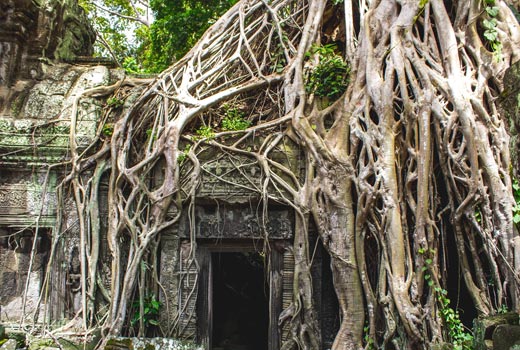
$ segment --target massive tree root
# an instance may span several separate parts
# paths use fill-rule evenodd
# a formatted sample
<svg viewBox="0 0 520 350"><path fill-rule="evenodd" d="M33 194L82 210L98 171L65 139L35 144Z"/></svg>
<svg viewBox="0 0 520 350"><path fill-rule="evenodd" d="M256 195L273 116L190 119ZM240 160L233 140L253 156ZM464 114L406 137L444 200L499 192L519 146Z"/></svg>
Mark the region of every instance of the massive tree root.
<svg viewBox="0 0 520 350"><path fill-rule="evenodd" d="M336 4L322 0L242 0L220 19L188 54L151 84L116 122L111 139L104 141L108 151L77 159L76 177L84 164L96 164L94 180L109 171L109 197L108 240L112 258L110 309L105 325L108 335L120 335L142 270L140 266L163 231L178 221L183 210L191 211L204 167L204 155L213 148L226 156L248 159L248 166L259 168L260 181L250 180L248 189L258 193L263 203L274 201L295 208L296 222L293 251L295 259L293 303L281 314L280 323L288 323L290 336L283 349L318 349L321 340L312 301L311 260L309 250L309 227L313 221L329 255L342 321L332 349L360 349L374 346L389 349L415 349L435 342L459 341L447 328L441 312L449 275L460 273L478 314L493 314L504 305L517 311L519 296L519 247L514 245L508 136L495 103L502 88L500 80L508 66L519 57L519 26L506 2L497 0L490 14L480 0L455 1L345 0ZM334 59L346 60L350 66L349 83L331 95L320 94L309 84L312 75L325 59L319 48L331 43ZM97 251L91 247L82 252L84 303L95 294ZM302 152L300 168L281 161L272 154L292 148ZM223 128L222 122L231 112L248 122L240 129ZM96 195L81 198L76 190L80 212L95 211ZM89 245L96 245L99 224L83 225ZM493 42L484 33L483 20L496 19Z"/></svg>

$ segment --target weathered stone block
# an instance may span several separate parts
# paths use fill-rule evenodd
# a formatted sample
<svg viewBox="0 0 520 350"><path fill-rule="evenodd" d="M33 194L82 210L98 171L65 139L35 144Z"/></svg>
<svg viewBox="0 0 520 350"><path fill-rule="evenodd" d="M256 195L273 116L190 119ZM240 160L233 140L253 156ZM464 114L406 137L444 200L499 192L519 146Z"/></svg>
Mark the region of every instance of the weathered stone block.
<svg viewBox="0 0 520 350"><path fill-rule="evenodd" d="M430 348L432 350L453 350L454 348L455 347L451 344L447 343L440 343L438 344L432 344Z"/></svg>
<svg viewBox="0 0 520 350"><path fill-rule="evenodd" d="M12 339L10 339L5 342L5 343L0 346L0 350L16 350L17 346L17 344L16 340Z"/></svg>
<svg viewBox="0 0 520 350"><path fill-rule="evenodd" d="M503 325L519 325L519 314L512 312L508 313L484 317L479 318L474 321L474 327L473 331L474 335L474 346L475 350L485 350L492 349L492 345L493 333L498 326Z"/></svg>
<svg viewBox="0 0 520 350"><path fill-rule="evenodd" d="M109 340L104 350L203 350L201 346L188 342L184 342L169 338L115 338Z"/></svg>
<svg viewBox="0 0 520 350"><path fill-rule="evenodd" d="M16 344L16 348L25 348L26 346L26 333L22 331L17 330L17 331L7 329L7 335L9 339L14 341Z"/></svg>
<svg viewBox="0 0 520 350"><path fill-rule="evenodd" d="M520 326L516 325L501 325L496 327L495 331L493 333L493 350L509 350L516 345L520 346Z"/></svg>
<svg viewBox="0 0 520 350"><path fill-rule="evenodd" d="M515 62L507 71L504 77L504 83L505 89L500 98L501 105L506 123L507 123L511 137L510 142L510 149L513 166L513 171L517 177L520 175L520 113L520 62Z"/></svg>

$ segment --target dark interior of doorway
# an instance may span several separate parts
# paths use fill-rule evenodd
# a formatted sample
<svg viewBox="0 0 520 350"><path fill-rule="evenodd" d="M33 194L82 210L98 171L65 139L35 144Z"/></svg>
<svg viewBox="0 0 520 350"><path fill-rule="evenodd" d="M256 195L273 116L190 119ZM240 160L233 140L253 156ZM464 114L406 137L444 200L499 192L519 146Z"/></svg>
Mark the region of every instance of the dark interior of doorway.
<svg viewBox="0 0 520 350"><path fill-rule="evenodd" d="M260 253L250 252L237 252L229 253L212 253L213 279L213 319L212 350L267 350L268 334L268 290L265 283L264 260Z"/></svg>

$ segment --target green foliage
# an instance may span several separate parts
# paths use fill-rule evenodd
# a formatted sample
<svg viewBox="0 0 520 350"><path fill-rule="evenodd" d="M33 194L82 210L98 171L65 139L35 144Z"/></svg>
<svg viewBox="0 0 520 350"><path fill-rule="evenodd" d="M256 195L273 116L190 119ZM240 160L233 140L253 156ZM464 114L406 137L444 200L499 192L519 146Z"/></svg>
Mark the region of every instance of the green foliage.
<svg viewBox="0 0 520 350"><path fill-rule="evenodd" d="M124 105L124 100L116 98L117 97L109 97L106 102L107 106L114 108L119 108Z"/></svg>
<svg viewBox="0 0 520 350"><path fill-rule="evenodd" d="M239 0L151 0L150 3L155 15L155 20L150 28L151 50L149 59L155 62L154 71L160 71L166 68L186 54L208 28L212 24L233 5Z"/></svg>
<svg viewBox="0 0 520 350"><path fill-rule="evenodd" d="M501 56L502 44L499 39L498 36L497 26L498 22L496 17L498 16L499 10L498 6L496 6L496 0L483 0L483 3L486 15L486 18L483 19L482 24L484 31L483 36L487 41L491 50L493 51L496 58L499 59Z"/></svg>
<svg viewBox="0 0 520 350"><path fill-rule="evenodd" d="M145 72L138 64L136 58L134 57L128 56L130 57L125 57L122 63L122 66L126 73L131 74L140 74Z"/></svg>
<svg viewBox="0 0 520 350"><path fill-rule="evenodd" d="M226 111L226 115L222 121L222 129L226 131L238 131L247 129L251 123L244 119L244 113L236 108L228 108Z"/></svg>
<svg viewBox="0 0 520 350"><path fill-rule="evenodd" d="M182 164L185 160L191 148L191 145L189 144L187 144L184 149L178 156L177 161L179 165L183 165Z"/></svg>
<svg viewBox="0 0 520 350"><path fill-rule="evenodd" d="M433 257L436 250L420 248L417 252L425 257L425 264L422 268L422 272L426 272L424 278L430 288L431 286L436 297L439 307L439 311L440 315L444 321L448 334L449 339L452 343L455 350L472 350L473 336L469 331L468 333L462 324L458 310L454 310L450 305L450 300L447 296L447 291L438 285L436 287L432 277Z"/></svg>
<svg viewBox="0 0 520 350"><path fill-rule="evenodd" d="M414 24L420 16L421 16L424 11L427 4L428 4L429 0L419 0L419 9L418 13L414 16Z"/></svg>
<svg viewBox="0 0 520 350"><path fill-rule="evenodd" d="M136 300L133 304L134 309L136 310L131 321L131 325L134 326L138 324L141 318L145 327L154 326L159 325L158 318L162 303L155 298L155 295L152 294L145 297L143 303L143 315L140 314L140 302Z"/></svg>
<svg viewBox="0 0 520 350"><path fill-rule="evenodd" d="M497 314L504 314L509 312L509 311L508 307L504 304L502 304L497 310Z"/></svg>
<svg viewBox="0 0 520 350"><path fill-rule="evenodd" d="M196 130L197 138L204 139L210 139L214 138L215 134L211 127L209 126L201 126L200 128Z"/></svg>
<svg viewBox="0 0 520 350"><path fill-rule="evenodd" d="M345 1L343 0L332 0L332 2L334 5L338 5L343 3Z"/></svg>
<svg viewBox="0 0 520 350"><path fill-rule="evenodd" d="M476 223L481 223L482 219L482 214L480 210L481 209L476 209L474 215L475 213L475 220L478 222Z"/></svg>
<svg viewBox="0 0 520 350"><path fill-rule="evenodd" d="M134 8L128 0L79 0L80 5L84 8L92 22L97 33L98 39L96 43L96 56L115 58L127 72L134 74L160 72L185 55L208 28L238 0L147 0L141 1L142 6ZM135 18L146 18L147 11L152 11L154 20L149 27ZM109 11L104 10L94 4L98 4ZM103 43L104 41L109 46L110 50ZM151 15L147 18L151 22Z"/></svg>
<svg viewBox="0 0 520 350"><path fill-rule="evenodd" d="M158 137L158 131L151 128L150 128L145 131L147 136L147 140L146 143L147 143L151 140L156 141Z"/></svg>
<svg viewBox="0 0 520 350"><path fill-rule="evenodd" d="M453 344L455 350L472 350L473 336L470 332L466 332L466 330L461 322L459 312L450 307L450 300L447 296L447 291L437 286L434 290L436 293L436 297L439 304L439 311L445 323L450 340Z"/></svg>
<svg viewBox="0 0 520 350"><path fill-rule="evenodd" d="M107 123L103 125L102 130L102 134L108 137L111 137L113 134L114 128L114 124L112 123Z"/></svg>
<svg viewBox="0 0 520 350"><path fill-rule="evenodd" d="M308 57L314 54L318 55L319 62L317 66L308 74L305 86L307 93L312 93L317 96L322 97L326 97L332 100L339 98L345 91L349 82L350 67L340 54L336 53L337 48L335 44L328 44L321 46L313 46L310 52L306 53Z"/></svg>
<svg viewBox="0 0 520 350"><path fill-rule="evenodd" d="M422 9L424 8L429 1L430 0L420 0L419 3L419 8Z"/></svg>
<svg viewBox="0 0 520 350"><path fill-rule="evenodd" d="M366 325L365 326L363 329L364 337L365 349L367 350L371 350L375 349L375 347L374 340L370 337L369 332L369 327L370 326Z"/></svg>
<svg viewBox="0 0 520 350"><path fill-rule="evenodd" d="M272 63L271 70L274 72L278 73L282 73L287 63L284 50L284 45L280 42L278 42L275 46L274 50L270 54L272 59ZM288 38L286 34L282 34L282 40L285 44L286 43L288 42Z"/></svg>
<svg viewBox="0 0 520 350"><path fill-rule="evenodd" d="M513 208L513 221L516 225L520 223L520 185L518 179L514 178L512 186L513 190L513 195L515 200L515 204Z"/></svg>
<svg viewBox="0 0 520 350"><path fill-rule="evenodd" d="M150 45L148 27L144 24L130 18L143 18L145 14L146 10L142 5L140 8L135 8L131 5L129 0L80 0L79 4L83 7L92 23L97 34L98 39L95 45L95 55L99 57L111 57L121 64L123 63L126 57L135 57L140 66L143 64L145 55ZM109 45L110 49L105 46Z"/></svg>

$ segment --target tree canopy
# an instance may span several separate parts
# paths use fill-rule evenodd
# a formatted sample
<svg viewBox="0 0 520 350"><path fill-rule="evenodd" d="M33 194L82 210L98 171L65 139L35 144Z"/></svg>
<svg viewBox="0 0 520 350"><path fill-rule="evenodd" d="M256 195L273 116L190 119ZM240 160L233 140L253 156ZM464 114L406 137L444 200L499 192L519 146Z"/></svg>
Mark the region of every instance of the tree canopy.
<svg viewBox="0 0 520 350"><path fill-rule="evenodd" d="M158 71L162 71L185 55L194 45L200 38L210 25L214 24L221 15L237 2L237 0L151 0L150 4L154 11L155 19L150 29L151 49L150 59L153 60L155 66L154 70Z"/></svg>
<svg viewBox="0 0 520 350"><path fill-rule="evenodd" d="M237 0L128 0L80 0L80 4L84 7L92 20L98 36L97 55L111 57L131 73L160 72L184 55L191 48L207 29L213 23L227 10L234 4Z"/></svg>

